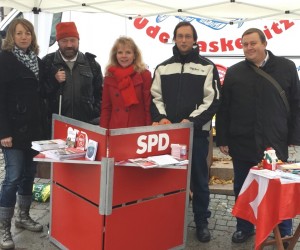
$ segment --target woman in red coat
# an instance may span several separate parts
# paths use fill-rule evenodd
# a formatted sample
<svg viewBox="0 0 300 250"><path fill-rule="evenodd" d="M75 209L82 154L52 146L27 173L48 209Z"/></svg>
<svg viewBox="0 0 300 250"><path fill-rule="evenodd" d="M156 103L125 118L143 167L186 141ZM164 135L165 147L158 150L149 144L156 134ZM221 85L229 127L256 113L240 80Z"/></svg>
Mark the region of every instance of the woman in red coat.
<svg viewBox="0 0 300 250"><path fill-rule="evenodd" d="M100 125L102 127L111 129L116 128L121 128L151 125L151 116L150 112L151 94L150 90L151 86L151 75L150 71L146 69L146 65L143 63L140 50L132 39L127 37L119 37L116 41L111 50L110 55L110 60L105 73L104 84L102 98L102 103Z"/></svg>

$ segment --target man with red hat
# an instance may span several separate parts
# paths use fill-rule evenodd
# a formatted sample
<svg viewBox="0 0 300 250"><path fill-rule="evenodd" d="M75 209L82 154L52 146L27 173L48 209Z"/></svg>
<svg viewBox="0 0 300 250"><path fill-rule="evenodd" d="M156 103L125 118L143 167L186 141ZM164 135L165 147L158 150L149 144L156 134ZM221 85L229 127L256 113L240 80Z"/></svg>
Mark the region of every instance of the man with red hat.
<svg viewBox="0 0 300 250"><path fill-rule="evenodd" d="M53 112L85 122L99 124L98 120L100 113L100 105L102 93L102 74L100 65L95 60L95 55L88 53L83 54L83 53L79 51L79 34L76 26L74 22L62 22L57 24L56 29L56 41L57 39L59 49L55 52L47 55L43 58L45 64L47 93L49 110L49 122Z"/></svg>

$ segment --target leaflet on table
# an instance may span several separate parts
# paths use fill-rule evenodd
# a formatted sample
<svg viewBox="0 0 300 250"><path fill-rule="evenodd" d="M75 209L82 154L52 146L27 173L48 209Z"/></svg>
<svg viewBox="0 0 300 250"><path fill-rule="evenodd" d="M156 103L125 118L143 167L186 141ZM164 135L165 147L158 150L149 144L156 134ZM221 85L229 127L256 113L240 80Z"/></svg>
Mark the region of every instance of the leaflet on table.
<svg viewBox="0 0 300 250"><path fill-rule="evenodd" d="M72 148L67 148L57 149L44 151L40 152L45 155L48 158L60 160L71 159L85 157L86 153L87 152L81 149L75 148L70 147Z"/></svg>
<svg viewBox="0 0 300 250"><path fill-rule="evenodd" d="M128 161L136 164L144 168L152 168L161 166L172 165L184 165L188 164L188 160L186 159L177 159L173 157L170 155L159 155L157 156L153 156L145 158L142 158L128 159Z"/></svg>
<svg viewBox="0 0 300 250"><path fill-rule="evenodd" d="M164 155L160 155L148 157L148 159L156 163L156 164L160 166L167 165L177 164L181 163L172 156L167 154Z"/></svg>
<svg viewBox="0 0 300 250"><path fill-rule="evenodd" d="M279 175L277 171L274 171L266 169L252 169L251 168L250 173L257 175L262 176L269 179L279 178Z"/></svg>
<svg viewBox="0 0 300 250"><path fill-rule="evenodd" d="M175 165L187 165L189 162L189 160L185 158L179 158L175 157L175 158L179 163Z"/></svg>
<svg viewBox="0 0 300 250"><path fill-rule="evenodd" d="M278 169L285 170L300 170L300 163L291 163L289 164L282 164L278 165Z"/></svg>
<svg viewBox="0 0 300 250"><path fill-rule="evenodd" d="M43 151L47 150L63 148L66 147L66 141L65 141L61 139L51 139L53 140L48 140L32 141L32 149L36 150L37 151Z"/></svg>
<svg viewBox="0 0 300 250"><path fill-rule="evenodd" d="M287 172L280 171L280 178L292 180L298 182L300 182L300 176L297 174L295 174Z"/></svg>
<svg viewBox="0 0 300 250"><path fill-rule="evenodd" d="M298 174L294 174L292 173L286 172L279 170L274 171L266 169L252 169L249 171L253 174L265 177L265 178L272 179L279 178L293 180L298 182L300 181L300 177Z"/></svg>
<svg viewBox="0 0 300 250"><path fill-rule="evenodd" d="M158 167L158 165L154 162L150 160L147 158L137 158L133 159L128 159L128 161L134 163L139 166L143 168L151 168Z"/></svg>
<svg viewBox="0 0 300 250"><path fill-rule="evenodd" d="M93 140L89 139L86 152L85 158L88 160L94 161L96 156L98 146L98 142L97 142Z"/></svg>
<svg viewBox="0 0 300 250"><path fill-rule="evenodd" d="M72 128L69 127L67 131L67 137L66 141L67 147L75 147L76 145L76 143L77 131L72 129Z"/></svg>

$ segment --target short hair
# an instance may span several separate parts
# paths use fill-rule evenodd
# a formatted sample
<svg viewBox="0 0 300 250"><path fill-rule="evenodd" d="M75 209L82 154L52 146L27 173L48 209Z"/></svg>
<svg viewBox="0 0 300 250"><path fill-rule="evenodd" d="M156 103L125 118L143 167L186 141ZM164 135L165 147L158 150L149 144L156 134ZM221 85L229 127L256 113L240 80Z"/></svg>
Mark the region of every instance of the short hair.
<svg viewBox="0 0 300 250"><path fill-rule="evenodd" d="M31 34L32 39L31 44L29 47L29 49L33 51L37 56L39 52L39 47L37 43L37 39L35 33L34 28L31 22L23 18L15 18L11 23L8 28L5 39L3 40L2 49L8 51L12 51L15 45L14 37L17 25L20 24L27 30L25 31L29 31Z"/></svg>
<svg viewBox="0 0 300 250"><path fill-rule="evenodd" d="M254 28L250 28L248 29L242 34L242 38L246 35L253 34L251 33L256 33L258 34L260 39L262 43L265 43L266 41L266 37L264 33L260 29Z"/></svg>
<svg viewBox="0 0 300 250"><path fill-rule="evenodd" d="M124 36L120 36L115 42L110 52L109 62L107 67L106 68L106 73L108 69L108 68L112 66L119 66L116 55L117 55L118 47L121 45L125 46L129 46L133 51L135 58L133 62L135 72L141 72L145 70L147 68L145 63L143 62L142 55L140 50L132 38Z"/></svg>
<svg viewBox="0 0 300 250"><path fill-rule="evenodd" d="M184 21L180 22L176 25L176 26L173 33L173 40L175 40L177 32L177 31L180 27L187 26L191 27L192 28L193 36L194 41L196 42L198 38L196 30L193 25L190 22Z"/></svg>

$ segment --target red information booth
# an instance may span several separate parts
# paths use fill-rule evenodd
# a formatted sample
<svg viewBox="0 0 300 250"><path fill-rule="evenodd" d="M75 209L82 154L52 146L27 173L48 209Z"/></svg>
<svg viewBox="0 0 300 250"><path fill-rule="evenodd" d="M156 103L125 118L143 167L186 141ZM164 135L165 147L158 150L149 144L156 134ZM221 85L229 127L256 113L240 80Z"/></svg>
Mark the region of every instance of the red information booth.
<svg viewBox="0 0 300 250"><path fill-rule="evenodd" d="M148 250L184 249L186 243L187 223L187 213L189 200L190 164L184 166L172 165L148 169L144 169L128 162L124 163L127 159L167 154L171 153L170 143L186 144L188 151L187 159L191 159L193 127L191 123L176 124L160 126L151 126L109 130L68 118L54 115L53 122L53 138L66 138L68 128L77 130L87 134L88 138L98 141L98 150L95 162L82 159L59 161L45 159L45 161L52 161L50 240L61 249L80 250L84 249L115 250L123 249L127 250Z"/></svg>

